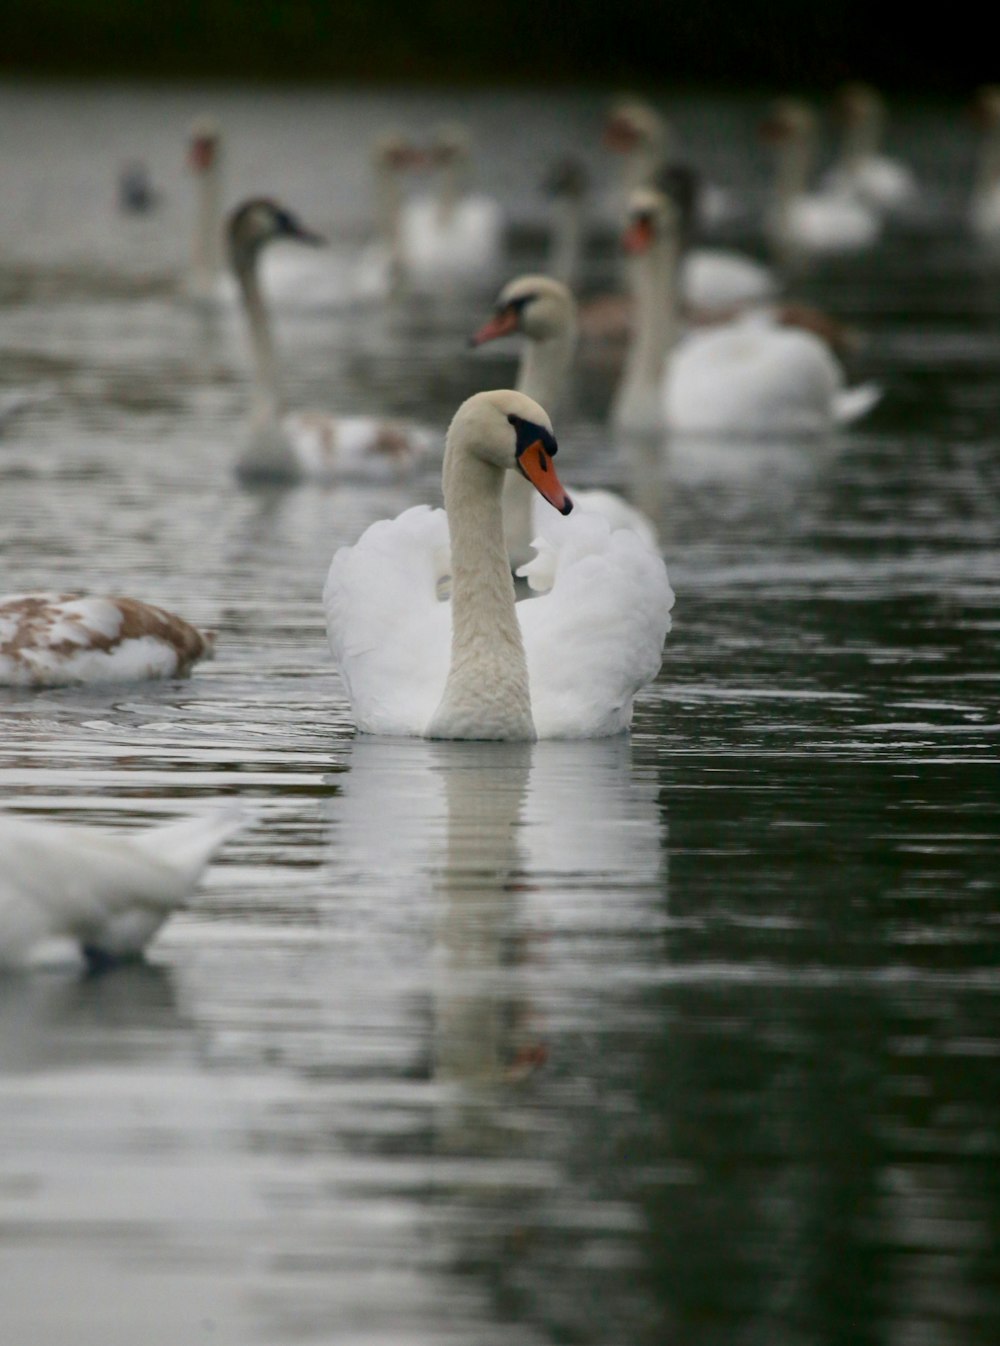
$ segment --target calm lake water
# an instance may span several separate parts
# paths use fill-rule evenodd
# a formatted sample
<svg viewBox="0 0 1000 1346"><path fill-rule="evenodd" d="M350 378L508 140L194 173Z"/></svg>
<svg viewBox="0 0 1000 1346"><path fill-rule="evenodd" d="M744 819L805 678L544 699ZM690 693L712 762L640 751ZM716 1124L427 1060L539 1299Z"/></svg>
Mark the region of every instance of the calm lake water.
<svg viewBox="0 0 1000 1346"><path fill-rule="evenodd" d="M929 188L921 217L863 258L824 264L795 288L867 333L854 372L885 384L884 404L831 445L672 445L658 462L612 440L603 423L618 353L584 351L574 402L558 420L563 480L631 489L657 514L678 606L660 680L640 698L630 739L521 747L356 739L325 644L319 594L332 552L373 520L439 494L434 470L403 486L247 492L233 478L245 392L246 351L234 317L198 315L173 296L191 228L183 143L192 117L212 110L227 133L226 199L273 192L325 231L348 268L368 213L367 140L382 127L466 116L481 148L480 186L510 203L518 250L481 292L378 311L282 314L279 333L293 403L411 415L440 428L469 392L513 381L511 349L464 347L504 275L540 265L545 203L536 186L552 156L580 147L604 191L600 98L10 88L0 89L0 389L47 392L0 441L0 591L66 587L134 593L219 630L218 656L186 682L0 696L0 802L31 815L131 828L228 794L251 801L257 821L228 846L188 911L169 922L144 965L92 980L62 968L0 981L0 1337L19 1346L292 1346L534 1346L538 1343L662 1346L993 1346L1000 1338L1000 935L997 905L1000 267L963 234L972 132L948 108L900 110L894 138ZM756 209L767 166L752 134L758 103L679 101L674 117L689 152ZM115 213L115 174L131 157L145 158L164 200L148 219ZM727 237L760 251L753 211ZM594 256L587 283L615 278L613 256Z"/></svg>

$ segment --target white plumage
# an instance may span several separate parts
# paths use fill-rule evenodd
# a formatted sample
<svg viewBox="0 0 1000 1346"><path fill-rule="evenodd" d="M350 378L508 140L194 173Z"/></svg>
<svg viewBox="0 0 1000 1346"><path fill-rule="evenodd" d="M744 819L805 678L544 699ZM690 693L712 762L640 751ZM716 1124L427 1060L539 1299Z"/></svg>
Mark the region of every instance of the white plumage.
<svg viewBox="0 0 1000 1346"><path fill-rule="evenodd" d="M9 814L0 814L0 966L21 964L38 944L53 938L68 938L76 942L92 964L139 955L171 913L191 894L215 850L243 824L240 810L226 807L178 822L126 835L108 834L90 827L22 820Z"/></svg>
<svg viewBox="0 0 1000 1346"><path fill-rule="evenodd" d="M34 688L187 676L196 661L214 656L214 633L203 632L167 610L126 597L68 595L52 593L13 594L0 599L0 685Z"/></svg>

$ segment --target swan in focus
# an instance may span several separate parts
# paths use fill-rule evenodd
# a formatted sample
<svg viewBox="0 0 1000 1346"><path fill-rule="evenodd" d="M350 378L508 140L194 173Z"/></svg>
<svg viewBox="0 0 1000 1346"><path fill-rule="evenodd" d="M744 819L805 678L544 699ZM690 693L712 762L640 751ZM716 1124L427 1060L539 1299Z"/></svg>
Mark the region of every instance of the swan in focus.
<svg viewBox="0 0 1000 1346"><path fill-rule="evenodd" d="M197 661L214 657L214 633L201 631L171 612L136 599L121 597L31 593L0 597L0 686L37 688L150 679L186 677Z"/></svg>
<svg viewBox="0 0 1000 1346"><path fill-rule="evenodd" d="M515 333L524 335L516 389L548 409L557 410L563 400L577 341L576 302L566 285L543 275L525 275L510 282L499 293L494 316L470 339L475 346ZM533 538L556 518L529 481L518 473L508 472L505 477L503 491L504 529L510 556L516 567L531 559ZM650 548L659 549L656 531L652 521L617 494L604 490L577 492L573 498L577 512L601 514L613 528L631 528Z"/></svg>
<svg viewBox="0 0 1000 1346"><path fill-rule="evenodd" d="M815 153L816 117L808 105L798 99L784 98L776 101L761 127L763 138L773 146L775 154L775 177L774 200L765 222L766 231L774 247L791 260L813 254L847 253L864 250L875 243L882 228L879 215L860 200L834 192L810 193L806 189Z"/></svg>
<svg viewBox="0 0 1000 1346"><path fill-rule="evenodd" d="M471 155L471 140L465 128L455 124L446 124L438 129L427 158L439 175L439 193L409 202L401 220L401 246L408 274L416 287L423 288L450 281L479 281L499 264L502 251L503 218L498 202L486 196L468 193L467 184Z"/></svg>
<svg viewBox="0 0 1000 1346"><path fill-rule="evenodd" d="M969 221L973 233L986 242L1000 240L1000 86L984 86L977 93L973 106L973 115L981 131L981 145L976 177L971 200Z"/></svg>
<svg viewBox="0 0 1000 1346"><path fill-rule="evenodd" d="M348 695L355 725L363 732L437 738L520 740L601 737L628 729L633 697L658 674L673 598L663 561L627 529L613 532L600 517L581 515L573 529L540 544L537 558L524 570L532 587L549 591L517 605L503 532L501 493L505 472L520 470L562 515L573 507L554 470L555 443L546 411L519 392L504 390L476 394L460 406L447 433L443 471L444 512L420 505L370 527L354 546L341 548L333 558L324 592L328 637ZM451 600L441 601L440 586L450 574Z"/></svg>
<svg viewBox="0 0 1000 1346"><path fill-rule="evenodd" d="M35 946L53 938L74 940L94 971L117 961L138 957L175 908L188 899L217 848L243 825L242 811L228 806L175 822L123 835L106 833L92 827L24 820L9 813L0 813L0 966L15 966L27 960Z"/></svg>
<svg viewBox="0 0 1000 1346"><path fill-rule="evenodd" d="M430 435L408 424L363 416L335 416L322 412L281 414L276 363L268 315L258 275L259 254L275 239L283 238L316 245L323 242L276 202L254 198L237 208L229 218L228 235L231 263L238 283L250 334L255 376L249 440L238 463L239 474L246 479L286 481L304 478L329 482L343 476L363 476L384 481L409 471L430 443Z"/></svg>
<svg viewBox="0 0 1000 1346"><path fill-rule="evenodd" d="M837 161L821 180L822 190L854 198L878 212L904 212L915 204L919 195L916 177L906 164L879 153L886 116L884 101L875 89L865 83L853 82L846 85L838 92L835 102L835 113L843 128L840 150Z"/></svg>
<svg viewBox="0 0 1000 1346"><path fill-rule="evenodd" d="M675 345L677 326L673 290L680 245L679 212L663 194L645 188L633 194L624 245L632 255L631 270L638 326L629 350L611 414L619 428L643 434L667 429L680 433L753 437L775 433L791 435L818 434L861 415L879 399L880 390L870 385L846 391L842 370L825 343L809 331L775 326L768 315L749 315L732 323L693 333Z"/></svg>

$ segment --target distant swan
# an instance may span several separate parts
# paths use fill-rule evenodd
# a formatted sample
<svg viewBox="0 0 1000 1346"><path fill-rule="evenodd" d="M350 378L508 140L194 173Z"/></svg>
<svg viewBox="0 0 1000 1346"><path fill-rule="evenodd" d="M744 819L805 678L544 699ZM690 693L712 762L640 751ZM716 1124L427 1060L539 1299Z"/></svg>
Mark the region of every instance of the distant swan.
<svg viewBox="0 0 1000 1346"><path fill-rule="evenodd" d="M970 205L969 222L973 233L986 243L1000 241L1000 86L984 86L977 93L973 106L973 114L981 132L981 144L977 171Z"/></svg>
<svg viewBox="0 0 1000 1346"><path fill-rule="evenodd" d="M505 471L522 471L561 514L573 508L551 462L557 448L545 410L519 392L479 392L459 407L447 434L443 474L446 513L419 506L371 526L354 546L340 549L333 558L324 593L329 640L349 697L354 723L363 732L438 738L523 740L602 737L628 728L634 695L657 675L673 599L663 562L630 531L612 532L601 518L583 515L560 539L544 546L528 577L549 592L516 605L503 531L500 495ZM440 601L440 584L450 575L451 601Z"/></svg>
<svg viewBox="0 0 1000 1346"><path fill-rule="evenodd" d="M841 368L825 344L809 331L774 326L767 317L753 316L693 334L678 342L673 286L679 247L679 213L661 192L642 190L633 193L625 245L633 255L632 272L638 328L629 349L612 413L616 424L628 431L645 432L669 429L676 432L751 437L776 433L795 435L822 433L869 410L881 393L872 386L846 391Z"/></svg>
<svg viewBox="0 0 1000 1346"><path fill-rule="evenodd" d="M526 275L509 282L498 295L495 314L471 339L475 346L518 332L524 336L516 389L548 409L557 410L563 401L576 345L576 305L570 290L560 282L541 275ZM503 490L504 527L509 553L516 567L531 559L533 540L551 519L552 511L527 479L518 473L507 472ZM574 498L577 511L602 515L613 528L629 527L653 549L659 547L655 527L644 514L615 493L604 490L576 492Z"/></svg>
<svg viewBox="0 0 1000 1346"><path fill-rule="evenodd" d="M15 966L27 960L35 946L55 938L75 940L91 967L99 970L116 961L138 957L171 913L190 896L216 849L244 824L239 810L225 807L177 822L125 834L110 834L91 827L24 820L9 813L0 814L0 966Z"/></svg>
<svg viewBox="0 0 1000 1346"><path fill-rule="evenodd" d="M276 238L286 238L310 245L323 242L276 202L255 198L238 207L230 217L228 228L230 256L241 294L253 351L255 379L249 439L238 465L239 474L247 479L332 481L343 475L387 479L410 471L431 440L427 433L405 423L365 416L335 416L322 412L287 414L281 413L276 362L266 307L258 275L259 253Z"/></svg>
<svg viewBox="0 0 1000 1346"><path fill-rule="evenodd" d="M821 186L826 191L855 198L878 212L904 212L916 203L919 193L917 179L908 165L879 153L886 113L884 101L875 89L866 84L853 82L840 89L835 100L835 113L843 128L841 146L837 161L821 180Z"/></svg>
<svg viewBox="0 0 1000 1346"><path fill-rule="evenodd" d="M187 676L196 662L214 657L214 633L201 631L165 609L128 597L84 596L50 593L27 593L0 597L0 685L34 688Z"/></svg>
<svg viewBox="0 0 1000 1346"><path fill-rule="evenodd" d="M880 235L881 223L878 213L860 200L834 192L808 192L807 186L815 151L816 119L808 105L796 99L784 98L776 101L761 127L763 138L773 146L775 154L774 198L765 223L770 241L785 261L816 254L856 252L872 246Z"/></svg>
<svg viewBox="0 0 1000 1346"><path fill-rule="evenodd" d="M400 224L402 250L409 278L416 287L425 289L438 283L479 281L499 263L502 251L503 217L498 203L490 197L468 193L466 189L471 153L469 133L461 125L447 124L438 129L428 158L439 174L439 192L434 196L420 198L408 203Z"/></svg>

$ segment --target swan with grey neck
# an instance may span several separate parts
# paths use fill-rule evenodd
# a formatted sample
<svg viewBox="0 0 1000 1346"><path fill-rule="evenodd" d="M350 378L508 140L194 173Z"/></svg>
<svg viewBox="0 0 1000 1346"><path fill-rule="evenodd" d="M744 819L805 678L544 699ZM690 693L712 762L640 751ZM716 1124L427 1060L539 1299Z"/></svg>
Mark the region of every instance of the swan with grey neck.
<svg viewBox="0 0 1000 1346"><path fill-rule="evenodd" d="M521 470L561 513L573 507L554 470L555 443L546 411L523 394L505 390L475 394L458 409L447 434L443 474L445 513L418 506L368 529L354 546L340 549L334 556L324 592L328 636L360 731L426 737L523 740L606 736L628 728L634 695L657 675L673 597L662 561L633 535L586 515L566 541L539 554L534 582L549 584L548 593L517 605L503 533L501 495L504 473ZM451 602L440 600L441 584L450 575Z"/></svg>
<svg viewBox="0 0 1000 1346"><path fill-rule="evenodd" d="M546 408L557 411L564 398L577 341L576 303L571 291L559 281L543 275L526 275L509 282L498 295L494 317L482 326L470 340L477 346L514 333L524 336L516 388ZM546 528L546 515L552 516L543 501L520 474L508 473L504 482L503 499L504 529L511 561L517 567L531 559L533 539ZM575 500L578 511L603 515L613 528L629 527L654 549L658 546L655 527L645 515L609 490L577 492Z"/></svg>
<svg viewBox="0 0 1000 1346"><path fill-rule="evenodd" d="M680 433L751 437L776 433L796 436L822 433L867 411L881 394L872 386L846 391L843 373L826 344L809 331L773 326L768 318L751 316L709 331L694 333L678 344L673 282L679 253L678 211L661 192L642 190L633 193L624 244L632 255L631 274L637 313L636 338L630 346L612 412L615 422L625 430L642 433L668 429Z"/></svg>
<svg viewBox="0 0 1000 1346"><path fill-rule="evenodd" d="M344 475L388 479L409 471L429 444L429 434L411 425L364 416L335 416L320 412L283 414L270 321L258 272L259 255L275 239L282 238L313 246L323 241L275 201L259 198L243 203L230 217L227 230L231 263L238 283L249 330L254 367L254 379L249 438L237 468L245 479L330 481Z"/></svg>

